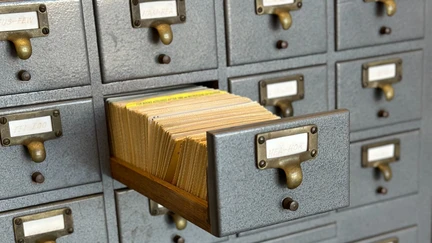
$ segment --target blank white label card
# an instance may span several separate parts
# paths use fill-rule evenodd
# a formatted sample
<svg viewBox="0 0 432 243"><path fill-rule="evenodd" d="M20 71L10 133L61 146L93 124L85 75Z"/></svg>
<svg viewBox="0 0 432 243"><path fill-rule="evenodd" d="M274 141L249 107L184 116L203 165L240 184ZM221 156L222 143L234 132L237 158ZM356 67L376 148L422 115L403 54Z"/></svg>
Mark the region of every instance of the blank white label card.
<svg viewBox="0 0 432 243"><path fill-rule="evenodd" d="M263 6L267 7L268 6L273 6L289 4L292 4L296 1L294 0L263 0Z"/></svg>
<svg viewBox="0 0 432 243"><path fill-rule="evenodd" d="M371 82L383 80L392 78L396 77L396 64L394 63L392 64L388 64L370 67L368 69L368 74L369 80L367 81Z"/></svg>
<svg viewBox="0 0 432 243"><path fill-rule="evenodd" d="M24 235L25 237L42 234L55 231L62 230L65 228L64 219L63 215L59 215L55 216L42 219L24 222L23 225L24 231Z"/></svg>
<svg viewBox="0 0 432 243"><path fill-rule="evenodd" d="M267 99L279 98L282 97L293 96L298 94L298 84L297 80L293 80L295 81L289 81L277 83L269 84L267 86Z"/></svg>
<svg viewBox="0 0 432 243"><path fill-rule="evenodd" d="M385 159L392 158L395 156L395 144L390 144L386 145L372 148L369 148L367 152L368 156L368 162L371 162Z"/></svg>

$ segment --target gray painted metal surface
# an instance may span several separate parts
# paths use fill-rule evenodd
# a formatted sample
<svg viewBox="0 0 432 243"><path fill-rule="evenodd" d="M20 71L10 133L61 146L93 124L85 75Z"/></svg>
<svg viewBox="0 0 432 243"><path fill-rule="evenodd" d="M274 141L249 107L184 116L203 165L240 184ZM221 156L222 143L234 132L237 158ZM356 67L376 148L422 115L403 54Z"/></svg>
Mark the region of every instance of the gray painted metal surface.
<svg viewBox="0 0 432 243"><path fill-rule="evenodd" d="M343 110L324 113L319 113L309 116L302 116L240 127L208 132L209 163L208 172L208 186L210 221L212 232L218 235L225 235L282 222L347 206L349 194L348 186L349 180L348 174L349 152L349 113ZM312 124L318 126L318 154L316 158L302 163L303 181L299 187L291 190L286 187L286 180L277 169L257 170L256 160L255 141L258 134L303 126ZM297 211L290 211L282 208L281 203L288 196L300 203Z"/></svg>
<svg viewBox="0 0 432 243"><path fill-rule="evenodd" d="M210 243L223 242L229 239L227 237L221 238L217 238L189 222L185 230L177 230L173 221L168 215L153 216L150 214L149 199L142 195L132 190L116 191L116 201L119 224L119 234L120 242L125 243L142 243L144 238L146 242L172 242L175 236L180 236L187 242L205 242Z"/></svg>
<svg viewBox="0 0 432 243"><path fill-rule="evenodd" d="M18 58L13 43L6 41L0 41L0 59L2 59L0 73L1 83L0 95L57 89L90 84L88 61L88 55L86 49L86 43L82 9L80 0L40 1L25 1L1 1L0 8L7 6L33 4L38 3L45 4L47 9L50 33L45 37L31 38L33 54L28 60L22 60ZM31 81L22 81L18 79L18 73L22 70L27 70L31 75Z"/></svg>
<svg viewBox="0 0 432 243"><path fill-rule="evenodd" d="M95 10L92 1L37 1L56 8L50 12L50 37L32 39L34 56L23 62L16 57L10 43L0 42L0 54L4 62L0 72L2 87L0 91L0 107L17 109L21 106L36 105L52 102L92 98L96 137L99 160L91 155L85 159L91 164L99 162L102 181L76 186L68 187L0 200L1 215L12 214L11 210L30 210L27 207L104 192L100 208L84 212L86 217L98 218L101 210L105 211L106 228L92 232L94 238L77 238L69 242L119 242L119 228L113 182L109 166L109 152L104 103L104 96L189 83L197 83L216 80L221 89L228 89L228 79L296 69L318 65L326 65L327 71L326 86L327 106L329 110L339 107L337 63L363 59L373 59L398 53L417 52L421 49L423 58L416 67L416 75L421 78L420 89L410 95L409 102L401 102L398 108L410 107L414 99L421 100L422 105L412 109L417 115L404 114L400 120L383 125L351 130L350 137L353 146L364 141L419 129L418 190L408 195L404 194L388 200L383 200L327 213L318 217L308 217L277 225L229 236L229 242L247 242L257 239L261 241L289 239L290 235L329 224L336 223L337 238L317 241L328 243L342 243L356 241L372 242L396 235L403 242L431 242L431 209L432 192L430 188L432 169L430 158L432 154L432 109L427 105L432 103L432 68L432 27L432 1L398 1L398 13L392 17L375 14L383 12L379 4L360 1L323 1L303 0L304 8L293 12L293 28L283 32L274 16L255 16L255 1L214 1L186 2L187 5L205 9L210 15L201 18L197 26L205 19L205 23L212 22L209 34L216 44L206 43L207 48L199 54L207 57L186 62L195 50L204 46L186 42L187 52L181 54L183 68L182 74L177 74L178 65L164 70L141 72L148 65L153 67L155 54L145 63L132 68L130 64L138 58L135 47L132 51L123 48L112 58L119 58L129 64L112 66L111 81L130 80L112 83L107 77L102 81L103 58L106 52L103 46L101 23L102 14L107 13L104 25L111 24L113 31L131 37L138 36L131 26L128 2L95 0ZM171 50L157 44L147 45L154 32L143 29L136 29L145 36L137 39L151 53L155 50L169 50L172 58L182 51L183 46ZM32 71L32 80L24 85L16 80L16 72L26 68ZM190 19L189 14L187 24L173 26L174 38L190 33L196 34L196 29L185 28ZM229 24L230 18L229 13L235 13L257 21L255 26L246 21ZM385 24L392 28L392 35L378 38L378 28ZM275 42L280 39L288 40L291 47L279 52L275 47ZM29 174L24 179L13 184L15 190L25 189ZM2 235L11 239L10 217ZM57 54L61 51L54 48L66 43L69 48L63 49L68 55ZM11 176L17 170L4 167L3 175ZM233 43L233 26L239 30L237 43ZM8 1L0 4L23 4L36 1ZM356 99L358 92L350 91L349 101ZM314 26L299 24L299 20L313 22ZM63 18L68 19L69 28L64 28ZM106 5L106 11L100 13L100 5ZM304 36L300 41L293 41L296 36ZM53 171L64 172L64 168L54 168ZM311 13L304 14L307 8L315 10ZM61 67L60 72L55 72L52 67ZM77 136L82 136L78 130L73 130ZM236 5L235 12L228 4ZM84 231L80 231L84 237L89 236ZM7 163L3 156L0 163ZM359 119L351 115L352 121ZM93 225L84 224L85 229Z"/></svg>
<svg viewBox="0 0 432 243"><path fill-rule="evenodd" d="M0 214L0 225L1 241L7 243L15 242L14 236L13 219L17 217L35 214L49 211L57 209L69 208L72 210L73 224L73 228L74 232L72 234L59 238L56 242L67 243L89 242L102 243L108 242L107 235L104 212L104 204L102 196L92 196L61 202L57 202L41 206L35 207L3 213Z"/></svg>
<svg viewBox="0 0 432 243"><path fill-rule="evenodd" d="M303 5L301 9L290 12L293 20L292 26L287 30L282 29L281 25L276 15L267 15L257 16L255 1L245 0L227 0L225 2L227 37L227 48L229 64L236 65L281 59L289 57L302 56L326 52L327 47L326 18L325 0L315 1L303 1ZM275 44L280 40L288 42L288 49L278 49Z"/></svg>
<svg viewBox="0 0 432 243"><path fill-rule="evenodd" d="M91 99L84 99L75 101L43 104L43 105L28 106L16 108L0 109L0 115L12 114L43 110L58 109L61 117L63 133L62 137L51 140L45 141L44 145L47 155L45 160L41 163L36 163L32 161L26 148L21 145L6 147L0 146L0 152L2 155L2 160L0 160L2 177L1 182L3 186L0 190L0 198L4 199L57 189L97 182L101 180L96 143L94 117L92 103ZM45 182L41 184L34 183L32 180L32 173L39 172L43 174L45 178Z"/></svg>
<svg viewBox="0 0 432 243"><path fill-rule="evenodd" d="M351 131L355 131L407 121L420 119L422 115L421 109L422 101L418 95L421 91L423 78L422 71L422 65L423 55L422 51L417 51L385 56L378 56L366 59L362 59L353 61L337 62L337 107L349 109L351 116ZM395 95L392 101L386 100L381 90L370 88L363 88L362 83L362 65L365 63L392 59L393 58L401 58L403 62L402 66L403 70L402 79L400 82L393 84ZM384 110L389 113L389 117L385 118L377 115L380 110Z"/></svg>
<svg viewBox="0 0 432 243"><path fill-rule="evenodd" d="M253 100L259 102L260 98L259 89L259 82L262 80L277 78L281 78L294 75L298 75L300 74L304 76L304 84L305 94L303 99L294 101L292 104L294 111L294 116L314 113L318 112L327 111L328 109L327 102L328 104L327 95L327 77L326 66L318 66L314 67L310 67L278 72L241 77L229 78L229 88L230 92L241 96L248 97ZM272 106L266 106L266 108L276 114L279 114L279 110Z"/></svg>
<svg viewBox="0 0 432 243"><path fill-rule="evenodd" d="M387 16L384 5L376 2L368 2L352 0L337 0L337 46L338 50L384 44L388 44L393 42L423 38L424 36L424 19L425 14L423 10L425 4L425 0L401 0L395 1L397 4L397 10L394 16ZM380 31L383 26L391 29L391 34L381 34Z"/></svg>
<svg viewBox="0 0 432 243"><path fill-rule="evenodd" d="M133 28L130 13L130 1L110 1L96 0L96 6L98 34L102 71L104 82L120 81L162 75L179 73L217 68L216 44L214 10L211 6L212 1L190 0L186 1L186 15L187 19L185 23L172 25L173 37L173 42L169 45L162 44L156 30L151 28ZM157 60L160 53L171 57L171 64L160 64Z"/></svg>

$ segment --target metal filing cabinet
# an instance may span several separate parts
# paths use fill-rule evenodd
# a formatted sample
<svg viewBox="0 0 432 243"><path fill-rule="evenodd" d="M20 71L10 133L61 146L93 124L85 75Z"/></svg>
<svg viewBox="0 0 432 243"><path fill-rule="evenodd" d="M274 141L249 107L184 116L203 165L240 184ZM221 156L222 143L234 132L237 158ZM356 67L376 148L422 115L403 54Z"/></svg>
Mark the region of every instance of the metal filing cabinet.
<svg viewBox="0 0 432 243"><path fill-rule="evenodd" d="M432 128L432 79L432 29L432 3L426 0L106 0L7 0L0 3L0 149L0 242L36 243L49 241L58 236L57 242L143 243L220 242L234 243L265 242L344 243L348 242L397 243L431 242L432 198L431 184ZM196 84L217 87L259 102L273 113L290 118L279 121L209 133L209 210L207 214L215 233L224 236L217 238L189 221L185 230L177 230L172 215L151 216L148 198L116 182L112 177L104 98L132 93L141 94L184 84ZM286 189L286 174L280 169L257 169L255 135L312 123L319 124L317 159L306 161L299 166L303 174L302 185L295 189ZM280 208L287 197L299 204L296 212ZM347 109L349 113L335 113L334 109ZM34 127L19 126L23 120Z"/></svg>

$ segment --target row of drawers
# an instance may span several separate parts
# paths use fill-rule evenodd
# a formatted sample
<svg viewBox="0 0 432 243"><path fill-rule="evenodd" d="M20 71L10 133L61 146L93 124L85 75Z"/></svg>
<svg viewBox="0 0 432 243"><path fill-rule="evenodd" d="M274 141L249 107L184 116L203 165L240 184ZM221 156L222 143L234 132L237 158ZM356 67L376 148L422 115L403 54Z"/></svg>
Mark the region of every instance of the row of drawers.
<svg viewBox="0 0 432 243"><path fill-rule="evenodd" d="M182 24L173 24L174 41L169 45L164 45L160 42L157 31L152 28L133 28L131 21L131 1L95 1L97 32L103 79L105 83L126 80L218 68L216 32L216 26L224 24L215 22L215 9L207 1L191 0L186 3L186 12L187 20ZM39 11L40 3L45 6L49 24L49 35L31 39L33 54L28 60L24 61L18 58L13 44L6 41L0 41L0 57L5 61L0 74L3 78L5 88L0 91L0 95L84 85L90 83L88 60L94 58L95 53L87 53L85 48L88 36L96 33L85 33L90 28L85 23L83 6L79 0L63 0L34 2L34 1L6 2L0 3L0 11L19 11L10 9L20 6L31 6ZM291 11L293 23L289 30L283 30L274 15L257 15L254 1L245 0L237 1L225 1L228 65L238 65L327 52L327 1L301 1L302 6L299 10ZM338 0L337 5L337 50L416 39L424 37L424 12L417 9L424 9L424 0L407 1L397 1L398 9L397 13L391 17L386 16L381 4L350 0ZM378 34L382 25L392 29L392 33L388 35ZM29 79L29 73L32 79L28 82L24 81ZM160 55L166 58L159 59Z"/></svg>
<svg viewBox="0 0 432 243"><path fill-rule="evenodd" d="M217 238L191 224L181 231L175 229L172 219L168 215L152 216L149 212L149 202L147 198L133 191L116 191L116 199L118 218L119 240L123 243L160 242L195 242L212 243L229 241L241 243L264 242L299 242L304 243L321 242L332 243L352 241L366 243L374 243L417 242L417 210L405 210L408 201L417 200L416 196L401 198L386 204L383 203L362 208L358 211L345 211L332 216L323 215L305 222L301 221L276 225L262 229L243 233L236 236ZM101 195L87 197L52 203L0 214L1 236L2 242L19 242L23 239L28 240L53 240L57 238L57 242L108 242L103 199ZM394 221L390 222L386 221L386 215L391 214ZM64 221L64 225L54 216L60 216ZM377 224L384 224L384 226L377 228ZM260 234L264 230L267 234Z"/></svg>
<svg viewBox="0 0 432 243"><path fill-rule="evenodd" d="M347 128L342 127L348 125L347 112L329 116L321 114L313 115L303 121L299 119L298 124L306 123L316 124L320 130L319 146L320 150L320 160L304 163L303 167L304 181L300 190L296 189L291 195L300 202L301 211L289 213L289 220L331 210L348 205L348 190L350 206L355 207L414 193L418 192L418 175L419 151L420 143L418 130L410 131L365 141L355 142L348 148ZM32 112L44 110L54 110L61 118L62 125L60 130L63 136L43 142L47 154L44 163L32 163L25 146L1 146L0 150L7 162L8 173L4 174L4 185L1 195L1 199L5 199L100 181L100 174L92 102L89 98L84 100L72 101L18 108L11 108L0 112L7 120L0 119L6 125L12 122L7 115L25 112ZM276 171L270 170L263 172L257 171L253 163L254 159L254 149L250 145L248 135L244 132L239 133L233 132L232 138L226 137L230 142L221 141L220 148L223 152L214 156L226 158L218 165L231 171L222 173L222 182L227 190L231 187L234 169L242 171L244 177L252 177L238 182L238 188L251 187L251 182L261 184L260 180L278 181L279 176ZM362 166L363 147L377 143L394 144L395 139L399 141L400 147L398 162L388 164L393 176L390 181L386 182L381 174L377 173L378 169ZM238 155L238 150L242 151L241 156L250 162L251 174L227 161L227 154L234 152ZM272 187L268 191L276 190L286 195L286 188L280 183L263 183L268 187ZM5 127L1 127L2 144L5 145ZM341 126L340 130L343 134L335 135L333 126ZM278 199L276 194L274 198L268 198L276 207ZM277 128L281 130L281 125L270 125L271 129ZM237 192L229 191L222 191L228 195ZM349 155L350 167L345 163ZM262 200L250 194L257 202ZM257 127L253 129L261 130L265 127ZM251 228L258 227L253 222ZM228 169L227 163L234 168ZM231 142L237 146L230 146ZM255 131L248 132L253 135ZM330 124L328 119L333 119ZM333 191L332 195L326 194ZM245 199L240 197L240 201ZM315 200L319 197L320 201Z"/></svg>

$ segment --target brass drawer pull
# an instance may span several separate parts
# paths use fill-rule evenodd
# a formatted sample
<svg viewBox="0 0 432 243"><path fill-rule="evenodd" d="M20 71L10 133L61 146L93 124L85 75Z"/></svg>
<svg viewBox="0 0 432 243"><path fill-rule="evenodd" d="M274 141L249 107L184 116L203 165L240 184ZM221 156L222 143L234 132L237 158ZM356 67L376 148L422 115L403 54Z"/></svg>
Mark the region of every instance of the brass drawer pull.
<svg viewBox="0 0 432 243"><path fill-rule="evenodd" d="M259 15L269 14L276 15L280 21L281 25L284 30L288 30L291 26L293 21L292 22L292 17L290 13L290 11L299 10L302 6L302 0L299 0L287 1L287 3L274 2L270 0L256 0L256 13Z"/></svg>
<svg viewBox="0 0 432 243"><path fill-rule="evenodd" d="M386 11L386 12L388 16L392 16L396 13L397 9L397 5L395 1L396 0L363 0L366 2L378 2L384 4Z"/></svg>
<svg viewBox="0 0 432 243"><path fill-rule="evenodd" d="M187 226L187 220L179 215L171 211L160 204L154 201L149 199L149 206L150 214L153 216L167 215L172 219L178 230L184 230Z"/></svg>
<svg viewBox="0 0 432 243"><path fill-rule="evenodd" d="M394 140L385 141L366 145L362 146L362 168L375 168L379 170L383 176L386 181L390 181L392 177L392 170L390 166L390 163L396 162L400 160L400 139L392 139Z"/></svg>

